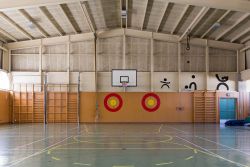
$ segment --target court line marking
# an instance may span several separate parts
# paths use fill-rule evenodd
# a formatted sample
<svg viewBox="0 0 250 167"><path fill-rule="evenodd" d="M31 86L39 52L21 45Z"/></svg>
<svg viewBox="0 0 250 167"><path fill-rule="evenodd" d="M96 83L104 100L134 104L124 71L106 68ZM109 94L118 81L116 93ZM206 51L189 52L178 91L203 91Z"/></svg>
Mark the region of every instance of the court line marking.
<svg viewBox="0 0 250 167"><path fill-rule="evenodd" d="M44 140L46 140L54 136L50 136L39 140L37 140L27 144L15 147L14 149L19 149L19 148L27 146L35 143L40 142Z"/></svg>
<svg viewBox="0 0 250 167"><path fill-rule="evenodd" d="M52 156L54 157L50 157L54 160L59 161L62 159Z"/></svg>
<svg viewBox="0 0 250 167"><path fill-rule="evenodd" d="M233 148L229 146L216 142L203 137L197 135L193 135L194 137L199 138L206 141L219 145L230 149L236 151L237 151L244 154L249 155L250 155L250 154L235 148ZM169 128L176 129L178 131L179 131L186 134L188 132L185 132L181 130L176 128L171 127Z"/></svg>
<svg viewBox="0 0 250 167"><path fill-rule="evenodd" d="M64 142L65 140L69 140L68 139L73 137L74 136L70 136L66 138L65 138L62 140L47 147L39 151L28 156L24 157L12 162L11 161L7 167L10 167L18 164L30 158L45 152L50 148L54 147L54 146L59 144L60 143Z"/></svg>
<svg viewBox="0 0 250 167"><path fill-rule="evenodd" d="M190 157L185 158L185 160L189 160L195 158L192 156L188 156Z"/></svg>
<svg viewBox="0 0 250 167"><path fill-rule="evenodd" d="M74 165L87 166L91 166L91 164L78 163L76 162L72 164L74 164Z"/></svg>
<svg viewBox="0 0 250 167"><path fill-rule="evenodd" d="M225 147L232 150L240 152L247 155L250 155L250 154L235 148L233 148L229 146L216 142L205 138L198 136L194 136L196 137L209 142L214 143L221 146Z"/></svg>
<svg viewBox="0 0 250 167"><path fill-rule="evenodd" d="M114 165L111 167L134 167L134 165Z"/></svg>
<svg viewBox="0 0 250 167"><path fill-rule="evenodd" d="M165 163L160 163L154 165L159 166L172 164L175 162L167 162Z"/></svg>
<svg viewBox="0 0 250 167"><path fill-rule="evenodd" d="M187 140L183 138L176 136L175 137L180 139L190 144L191 144L196 147L200 148L201 150L198 150L201 152L217 158L227 161L238 166L245 167L249 167L249 166L242 164L226 158L212 152L202 147ZM202 149L204 151L201 151Z"/></svg>
<svg viewBox="0 0 250 167"><path fill-rule="evenodd" d="M163 128L163 126L165 125L161 124L157 132L158 133L160 133L162 128Z"/></svg>
<svg viewBox="0 0 250 167"><path fill-rule="evenodd" d="M104 135L109 134L107 135L114 134L123 134L125 133L117 132L112 133L106 132L90 132L86 124L83 124L84 129L83 132L84 130L87 134L88 135L98 135L99 134ZM151 132L145 132L139 133L141 132L137 132L135 133L143 134L150 134L150 135L154 134L158 134L159 129L161 129L161 125L158 130L158 131L151 130L153 131ZM164 125L162 124L161 124L162 126ZM82 130L81 133L83 133ZM130 133L133 134L134 134L134 133ZM127 136L127 133L126 134Z"/></svg>
<svg viewBox="0 0 250 167"><path fill-rule="evenodd" d="M112 147L102 148L93 147L89 148L56 148L56 150L120 150L124 148L120 147ZM127 148L126 146L126 150L157 150L155 149L160 150L190 150L190 148L140 148L136 147L132 148L134 147ZM47 152L47 154L51 154L51 150L50 152Z"/></svg>
<svg viewBox="0 0 250 167"><path fill-rule="evenodd" d="M15 161L10 162L8 166L5 167L9 167L19 164L21 162L25 161L25 160L35 156L41 154L45 152L50 148L53 148L54 146L59 144L65 141L66 140L67 140L73 137L75 135L70 135L72 136L67 137L60 141L58 141L58 142L51 145L43 149L42 149L39 151L25 157L19 159ZM73 128L70 130L76 129L79 127L75 127L77 128Z"/></svg>

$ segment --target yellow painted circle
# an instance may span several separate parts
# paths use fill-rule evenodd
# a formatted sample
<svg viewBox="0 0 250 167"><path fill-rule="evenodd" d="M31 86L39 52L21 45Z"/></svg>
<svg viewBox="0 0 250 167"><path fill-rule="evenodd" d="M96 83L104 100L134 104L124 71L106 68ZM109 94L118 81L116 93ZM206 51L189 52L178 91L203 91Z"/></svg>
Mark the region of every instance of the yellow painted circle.
<svg viewBox="0 0 250 167"><path fill-rule="evenodd" d="M155 104L155 100L151 99L150 98L147 102L148 105L150 106L154 106Z"/></svg>
<svg viewBox="0 0 250 167"><path fill-rule="evenodd" d="M115 99L111 99L110 101L109 99L109 104L110 106L115 107L117 105L117 101Z"/></svg>

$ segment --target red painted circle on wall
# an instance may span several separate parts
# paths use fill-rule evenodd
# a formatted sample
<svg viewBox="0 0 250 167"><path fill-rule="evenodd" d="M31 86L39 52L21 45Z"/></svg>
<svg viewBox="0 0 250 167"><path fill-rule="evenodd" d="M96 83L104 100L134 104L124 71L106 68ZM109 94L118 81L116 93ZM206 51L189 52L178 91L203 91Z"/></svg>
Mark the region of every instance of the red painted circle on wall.
<svg viewBox="0 0 250 167"><path fill-rule="evenodd" d="M144 109L149 112L154 112L159 109L160 105L160 99L158 95L154 93L148 93L144 95L141 101L141 104Z"/></svg>
<svg viewBox="0 0 250 167"><path fill-rule="evenodd" d="M115 93L111 93L107 95L104 100L104 105L107 110L111 112L116 112L120 110L123 104L123 101L120 95Z"/></svg>

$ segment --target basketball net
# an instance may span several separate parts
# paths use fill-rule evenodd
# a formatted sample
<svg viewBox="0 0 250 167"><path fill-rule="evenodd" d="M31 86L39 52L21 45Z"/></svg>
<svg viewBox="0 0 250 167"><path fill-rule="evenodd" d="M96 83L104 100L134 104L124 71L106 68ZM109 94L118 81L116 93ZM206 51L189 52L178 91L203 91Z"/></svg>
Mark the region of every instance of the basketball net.
<svg viewBox="0 0 250 167"><path fill-rule="evenodd" d="M127 84L129 83L125 82L122 82L122 86L124 90L124 92L126 92Z"/></svg>

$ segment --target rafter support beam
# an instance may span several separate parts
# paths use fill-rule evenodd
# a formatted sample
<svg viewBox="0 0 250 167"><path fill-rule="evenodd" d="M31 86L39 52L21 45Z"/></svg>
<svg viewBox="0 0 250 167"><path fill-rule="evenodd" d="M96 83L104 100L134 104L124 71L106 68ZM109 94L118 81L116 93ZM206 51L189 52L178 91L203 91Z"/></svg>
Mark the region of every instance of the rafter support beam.
<svg viewBox="0 0 250 167"><path fill-rule="evenodd" d="M242 42L240 43L245 43L249 41L250 41L250 36L248 36L240 41Z"/></svg>
<svg viewBox="0 0 250 167"><path fill-rule="evenodd" d="M10 18L2 12L0 12L0 17L5 20L8 24L15 28L15 29L21 33L29 39L32 40L33 38L31 35L22 28Z"/></svg>
<svg viewBox="0 0 250 167"><path fill-rule="evenodd" d="M0 33L6 37L16 42L18 41L16 38L4 30L2 29L0 29ZM4 40L4 42L5 42L5 41Z"/></svg>
<svg viewBox="0 0 250 167"><path fill-rule="evenodd" d="M19 9L18 11L29 21L34 25L42 36L46 38L48 37L48 35L39 24L37 24L29 14L23 9Z"/></svg>
<svg viewBox="0 0 250 167"><path fill-rule="evenodd" d="M39 7L40 12L48 19L53 26L56 31L57 31L60 36L63 36L63 34L59 29L55 23L51 20L51 18L47 12L47 8L45 6L43 7Z"/></svg>
<svg viewBox="0 0 250 167"><path fill-rule="evenodd" d="M88 11L85 3L81 3L79 4L83 14L88 24L90 31L95 32L95 26L92 19L91 18L91 17Z"/></svg>
<svg viewBox="0 0 250 167"><path fill-rule="evenodd" d="M19 9L31 8L43 6L56 5L67 3L72 3L86 1L88 0L11 0L11 2L8 0L0 0L0 11L4 11L16 9L16 10Z"/></svg>
<svg viewBox="0 0 250 167"><path fill-rule="evenodd" d="M241 23L250 16L250 13L247 13L245 14L241 17L231 26L224 31L215 38L215 40L219 40L220 39L232 30L234 29L232 28L234 28Z"/></svg>
<svg viewBox="0 0 250 167"><path fill-rule="evenodd" d="M235 41L241 37L249 32L250 32L250 27L248 27L248 28L244 30L244 31L240 33L232 39L231 40L230 42L234 42Z"/></svg>
<svg viewBox="0 0 250 167"><path fill-rule="evenodd" d="M209 8L205 7L203 7L195 18L184 32L179 39L180 42L184 37L186 35L194 29L195 27L203 17L208 12Z"/></svg>
<svg viewBox="0 0 250 167"><path fill-rule="evenodd" d="M247 45L247 46L240 50L240 52L242 52L246 50L250 49L250 45Z"/></svg>
<svg viewBox="0 0 250 167"><path fill-rule="evenodd" d="M173 34L180 23L186 13L190 6L191 5L187 5L187 7L186 5L180 16L177 20L171 32L171 34Z"/></svg>
<svg viewBox="0 0 250 167"><path fill-rule="evenodd" d="M2 46L0 46L0 50L1 49L6 52L8 52L8 49L6 47Z"/></svg>
<svg viewBox="0 0 250 167"><path fill-rule="evenodd" d="M60 8L62 11L65 17L72 28L75 34L77 34L78 33L76 28L75 28L68 15L67 14L67 13L64 8L63 5L67 5L65 4L61 5L63 4L58 5L60 6Z"/></svg>
<svg viewBox="0 0 250 167"><path fill-rule="evenodd" d="M156 32L158 32L161 25L166 12L169 4L169 2L166 2L163 12L160 18L160 20L157 27Z"/></svg>
<svg viewBox="0 0 250 167"><path fill-rule="evenodd" d="M219 23L232 11L229 10L225 12L215 23ZM203 38L214 28L214 24L212 25L211 25L209 29L200 37Z"/></svg>
<svg viewBox="0 0 250 167"><path fill-rule="evenodd" d="M144 23L147 11L148 4L149 0L146 0L145 8L144 11L141 25L141 30L143 30Z"/></svg>

